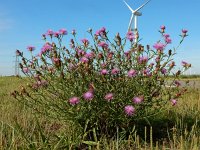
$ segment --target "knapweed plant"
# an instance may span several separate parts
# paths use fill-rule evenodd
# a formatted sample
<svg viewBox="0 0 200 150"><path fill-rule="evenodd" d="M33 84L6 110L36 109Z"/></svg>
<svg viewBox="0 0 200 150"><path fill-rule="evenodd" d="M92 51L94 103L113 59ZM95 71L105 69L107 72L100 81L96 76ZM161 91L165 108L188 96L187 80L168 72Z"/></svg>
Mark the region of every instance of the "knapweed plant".
<svg viewBox="0 0 200 150"><path fill-rule="evenodd" d="M83 132L83 136L92 132L96 135L102 135L111 136L115 135L116 130L130 132L138 120L145 119L160 112L167 105L176 105L180 97L186 90L178 80L182 72L174 69L176 65L173 58L176 53L176 48L168 50L167 46L172 43L169 35L165 33L165 26L161 26L160 31L162 38L152 46L147 45L146 47L140 44L138 31L129 31L123 39L118 32L112 41L109 39L107 29L102 28L95 33L90 28L88 32L91 36L90 40L84 38L80 40L77 38L77 34L75 30L72 31L72 39L69 35L69 45L65 45L68 34L66 30L62 29L57 32L50 30L43 34L44 44L39 54L35 56L33 52L36 48L32 46L27 47L31 54L31 60L24 57L22 52L17 50L18 55L21 56L22 62L20 65L22 71L30 80L26 87L22 86L20 90L12 92L12 95L21 102L32 108L37 112L47 116L68 122L72 122L77 128L81 128ZM182 30L180 45L187 35L187 30ZM182 66L187 70L191 65L183 61Z"/></svg>

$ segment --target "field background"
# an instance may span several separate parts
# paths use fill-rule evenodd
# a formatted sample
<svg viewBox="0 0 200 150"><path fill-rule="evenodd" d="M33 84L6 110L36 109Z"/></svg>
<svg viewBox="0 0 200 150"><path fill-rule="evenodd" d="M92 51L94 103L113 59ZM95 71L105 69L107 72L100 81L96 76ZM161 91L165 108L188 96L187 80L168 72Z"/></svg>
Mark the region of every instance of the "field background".
<svg viewBox="0 0 200 150"><path fill-rule="evenodd" d="M187 77L189 76L183 76L181 81L190 80L190 87L186 95L185 95L178 101L178 105L174 107L166 106L166 110L161 115L154 117L149 124L145 123L141 123L141 126L133 134L129 136L128 140L121 140L119 136L116 140L102 138L97 145L91 147L94 149L145 149L177 149L196 150L200 149L200 78L197 76ZM17 77L0 77L0 143L0 149L74 149L75 143L79 143L79 131L75 131L72 124L68 124L55 120L50 119L43 116L37 115L30 109L20 103L10 96L10 93L15 90L20 88L20 85L26 85L26 79ZM78 149L83 149L80 145Z"/></svg>

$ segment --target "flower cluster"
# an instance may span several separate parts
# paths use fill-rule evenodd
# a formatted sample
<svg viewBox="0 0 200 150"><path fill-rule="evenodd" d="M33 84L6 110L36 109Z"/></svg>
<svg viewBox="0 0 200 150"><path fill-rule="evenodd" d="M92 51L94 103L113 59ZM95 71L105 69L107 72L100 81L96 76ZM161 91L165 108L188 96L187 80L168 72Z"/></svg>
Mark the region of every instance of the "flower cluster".
<svg viewBox="0 0 200 150"><path fill-rule="evenodd" d="M88 129L95 127L104 132L105 128L112 129L112 124L118 124L119 127L128 127L130 120L130 116L134 120L145 117L151 116L167 103L173 106L177 105L178 99L186 90L182 86L178 80L181 73L181 70L176 71L173 57L177 51L166 50L168 46L172 41L169 34L166 34L166 27L161 25L160 32L163 39L151 46L147 45L147 48L138 42L139 34L129 31L123 39L118 32L113 41L109 40L108 33L104 26L93 34L92 29L89 29L88 32L91 36L92 41L87 40L90 38L83 38L77 41L76 30L71 30L72 38L69 38L69 47L62 44L66 42L65 36L70 36L65 28L57 31L49 30L42 36L45 42L40 52L34 55L35 46L28 46L27 48L31 53L31 59L28 59L23 56L23 53L18 50L16 52L22 59L20 66L24 74L28 76L31 80L28 86L19 92L13 92L14 97L25 102L29 106L34 107L34 110L44 110L45 114L58 116L64 120L68 119L80 124L83 127L89 119ZM183 60L182 65L185 70L192 66ZM187 30L182 30L181 41L187 36ZM174 80L170 83L165 80L173 75ZM130 47L126 46L129 42ZM32 105L37 103L39 105Z"/></svg>

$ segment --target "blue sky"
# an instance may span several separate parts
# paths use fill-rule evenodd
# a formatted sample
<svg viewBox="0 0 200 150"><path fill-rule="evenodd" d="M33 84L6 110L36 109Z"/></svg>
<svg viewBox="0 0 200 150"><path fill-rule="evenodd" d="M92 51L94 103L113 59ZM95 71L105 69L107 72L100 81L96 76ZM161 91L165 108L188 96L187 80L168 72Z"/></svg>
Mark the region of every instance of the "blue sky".
<svg viewBox="0 0 200 150"><path fill-rule="evenodd" d="M72 29L76 29L80 38L88 37L86 30L91 27L95 31L104 26L109 30L110 37L112 37L118 32L124 36L127 29L131 14L125 5L122 0L42 0L0 0L0 75L10 75L14 74L14 70L15 50L19 49L25 52L28 45L35 45L38 53L42 45L41 34L45 32L49 29L58 30L61 28L66 28L70 33ZM167 28L166 32L170 34L172 39L172 47L177 45L180 38L178 35L181 33L181 29L188 29L189 35L178 51L178 54L175 59L178 65L183 60L190 62L193 66L191 71L200 74L200 16L200 0L153 0L142 9L143 16L138 18L138 24L140 35L143 44L148 44L153 45L160 37L158 30L161 25L165 25ZM133 9L139 7L146 0L125 0L130 4Z"/></svg>

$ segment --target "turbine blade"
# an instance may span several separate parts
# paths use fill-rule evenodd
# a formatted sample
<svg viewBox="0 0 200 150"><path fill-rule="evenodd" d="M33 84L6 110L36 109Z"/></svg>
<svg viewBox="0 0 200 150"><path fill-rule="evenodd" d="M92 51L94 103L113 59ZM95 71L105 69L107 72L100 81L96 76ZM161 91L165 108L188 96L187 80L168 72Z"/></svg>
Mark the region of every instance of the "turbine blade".
<svg viewBox="0 0 200 150"><path fill-rule="evenodd" d="M148 1L138 8L133 12L135 12L139 11L139 10L145 6L145 5L151 1L152 0L148 0Z"/></svg>
<svg viewBox="0 0 200 150"><path fill-rule="evenodd" d="M134 11L126 2L125 0L124 1L124 2L131 11L133 14Z"/></svg>
<svg viewBox="0 0 200 150"><path fill-rule="evenodd" d="M130 20L128 28L128 31L132 30L131 29L132 24L133 20L134 13L133 15L132 13Z"/></svg>

